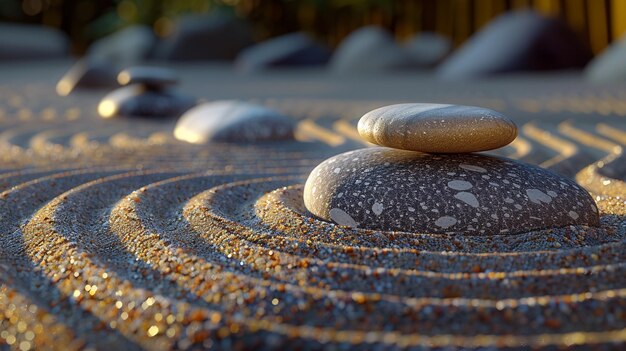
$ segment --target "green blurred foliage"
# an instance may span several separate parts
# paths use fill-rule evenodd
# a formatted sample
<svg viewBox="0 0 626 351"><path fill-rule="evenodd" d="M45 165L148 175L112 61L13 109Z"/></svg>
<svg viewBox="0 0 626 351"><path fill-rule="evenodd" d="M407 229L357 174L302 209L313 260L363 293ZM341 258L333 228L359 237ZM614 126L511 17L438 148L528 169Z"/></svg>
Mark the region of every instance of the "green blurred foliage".
<svg viewBox="0 0 626 351"><path fill-rule="evenodd" d="M0 20L43 24L59 28L70 35L75 53L82 53L91 42L129 25L140 24L152 26L158 36L167 36L175 26L176 18L189 13L206 13L217 10L243 18L253 25L258 40L295 31L306 31L333 47L355 28L370 24L379 25L392 31L399 40L421 31L434 31L450 37L457 46L492 18L506 11L528 7L532 7L548 15L558 15L568 20L572 26L587 38L598 41L595 49L600 50L612 40L609 21L605 17L593 18L588 15L590 6L602 10L594 12L610 14L612 8L602 5L609 2L602 0L565 1L561 0L327 0L0 0ZM599 42L597 33L606 33Z"/></svg>
<svg viewBox="0 0 626 351"><path fill-rule="evenodd" d="M306 30L326 40L336 19L342 19L348 23L361 23L372 11L391 14L397 1L387 0L97 0L0 0L0 20L31 23L39 23L59 28L69 34L77 52L82 52L92 42L97 39L129 25L142 24L153 26L157 34L166 35L177 18L187 13L206 13L218 9L249 20L256 28L259 39L297 30ZM359 18L358 22L348 19Z"/></svg>

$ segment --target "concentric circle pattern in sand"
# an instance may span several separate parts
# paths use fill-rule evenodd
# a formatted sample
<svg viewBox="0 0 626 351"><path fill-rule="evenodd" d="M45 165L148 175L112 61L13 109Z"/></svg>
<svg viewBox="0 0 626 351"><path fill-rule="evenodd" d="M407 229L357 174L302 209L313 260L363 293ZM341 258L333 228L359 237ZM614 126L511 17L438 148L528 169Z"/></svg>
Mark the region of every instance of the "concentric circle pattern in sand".
<svg viewBox="0 0 626 351"><path fill-rule="evenodd" d="M28 88L18 93L11 91L2 97L0 148L3 168L0 181L0 347L78 349L94 347L104 349L370 349L483 348L540 349L620 349L626 345L626 219L624 159L620 152L626 141L626 125L619 115L591 124L586 118L524 121L518 141L497 153L552 169L575 178L592 193L601 211L601 226L555 228L505 236L484 237L360 230L341 227L319 220L308 213L302 203L302 186L310 169L332 155L365 145L355 136L356 121L363 111L392 102L306 99L262 100L299 120L298 141L249 145L217 144L201 146L183 144L171 138L172 121L100 121L68 99L32 106L24 101ZM527 100L504 100L507 106L532 109ZM485 98L469 97L456 103L482 104Z"/></svg>

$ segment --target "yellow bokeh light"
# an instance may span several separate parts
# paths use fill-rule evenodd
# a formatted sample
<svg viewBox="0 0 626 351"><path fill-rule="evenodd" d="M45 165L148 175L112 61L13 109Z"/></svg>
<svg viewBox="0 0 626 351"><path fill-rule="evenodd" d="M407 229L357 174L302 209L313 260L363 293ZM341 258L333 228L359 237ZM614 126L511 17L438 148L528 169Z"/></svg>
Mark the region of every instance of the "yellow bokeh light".
<svg viewBox="0 0 626 351"><path fill-rule="evenodd" d="M147 333L149 337L153 337L157 335L159 332L159 327L154 325L149 328Z"/></svg>
<svg viewBox="0 0 626 351"><path fill-rule="evenodd" d="M198 144L203 143L203 139L199 134L185 128L176 128L174 132L174 135L177 139L191 143Z"/></svg>
<svg viewBox="0 0 626 351"><path fill-rule="evenodd" d="M59 81L56 87L56 89L57 93L61 96L68 96L71 91L71 85L67 80L61 79L63 80Z"/></svg>
<svg viewBox="0 0 626 351"><path fill-rule="evenodd" d="M121 71L117 77L117 80L119 84L124 85L128 84L130 82L131 78L130 74L126 71Z"/></svg>
<svg viewBox="0 0 626 351"><path fill-rule="evenodd" d="M109 118L113 116L116 112L117 108L116 104L112 101L108 100L103 100L98 106L98 112L102 118Z"/></svg>

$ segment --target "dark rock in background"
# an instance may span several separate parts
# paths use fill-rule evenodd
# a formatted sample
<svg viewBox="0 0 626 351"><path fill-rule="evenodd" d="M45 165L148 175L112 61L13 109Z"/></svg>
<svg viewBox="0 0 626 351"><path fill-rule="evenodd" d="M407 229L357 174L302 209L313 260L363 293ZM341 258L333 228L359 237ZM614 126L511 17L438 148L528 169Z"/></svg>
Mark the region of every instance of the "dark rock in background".
<svg viewBox="0 0 626 351"><path fill-rule="evenodd" d="M7 23L0 23L0 60L37 59L45 59L67 57L69 53L69 39L64 33L59 30L45 26Z"/></svg>
<svg viewBox="0 0 626 351"><path fill-rule="evenodd" d="M626 81L626 35L619 40L613 43L590 62L585 69L585 74L588 79L595 82L611 82Z"/></svg>
<svg viewBox="0 0 626 351"><path fill-rule="evenodd" d="M590 51L579 38L565 23L558 19L545 17L531 11L522 11L504 14L498 17L471 38L440 65L437 72L440 77L453 79L478 77L509 72L582 68L591 59L592 55Z"/></svg>
<svg viewBox="0 0 626 351"><path fill-rule="evenodd" d="M379 72L410 67L412 63L411 57L405 49L397 44L391 34L380 27L372 26L368 26L359 29L353 32L347 37L343 41L334 53L330 63L331 69L336 72Z"/></svg>
<svg viewBox="0 0 626 351"><path fill-rule="evenodd" d="M442 61L451 50L453 46L452 41L448 38L440 34L429 32L423 32L417 34L408 40L405 44L406 50L410 56L414 66L427 68L432 67Z"/></svg>
<svg viewBox="0 0 626 351"><path fill-rule="evenodd" d="M62 96L68 95L77 89L88 89L109 88L118 86L117 78L118 70L115 66L103 60L87 59L82 59L75 63L65 75L60 80L57 84L56 89L57 93Z"/></svg>
<svg viewBox="0 0 626 351"><path fill-rule="evenodd" d="M156 38L151 28L147 26L139 25L134 25L116 32L93 43L89 48L86 55L88 58L105 61L123 67L140 63L146 60L150 55L156 43Z"/></svg>
<svg viewBox="0 0 626 351"><path fill-rule="evenodd" d="M117 78L118 83L121 85L141 84L153 90L161 89L178 84L178 76L174 70L162 67L142 66L135 66L133 67L127 68L120 72Z"/></svg>
<svg viewBox="0 0 626 351"><path fill-rule="evenodd" d="M136 84L123 87L116 90L105 96L98 106L98 111L102 118L110 118L118 116L135 117L174 117L180 115L192 107L196 104L196 99L172 90L152 90L140 84Z"/></svg>
<svg viewBox="0 0 626 351"><path fill-rule="evenodd" d="M171 36L161 42L155 52L154 58L158 59L178 61L209 60L233 60L239 52L253 43L253 37L251 28L246 22L220 12L207 15L188 15L179 19Z"/></svg>
<svg viewBox="0 0 626 351"><path fill-rule="evenodd" d="M285 35L271 39L244 50L238 55L235 63L237 68L243 71L256 71L274 67L303 66L309 66L322 65L327 63L330 57L330 50L316 42L309 36L305 33L299 32Z"/></svg>

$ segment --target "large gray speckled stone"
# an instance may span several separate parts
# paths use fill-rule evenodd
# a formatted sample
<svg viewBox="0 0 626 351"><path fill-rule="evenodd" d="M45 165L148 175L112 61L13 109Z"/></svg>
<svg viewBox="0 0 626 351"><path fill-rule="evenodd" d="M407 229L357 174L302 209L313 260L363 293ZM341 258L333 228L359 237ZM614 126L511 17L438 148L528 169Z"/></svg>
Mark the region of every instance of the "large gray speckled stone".
<svg viewBox="0 0 626 351"><path fill-rule="evenodd" d="M311 172L304 189L304 202L307 209L313 214L323 219L347 226L372 229L438 233L463 233L469 235L513 234L537 229L576 225L599 225L598 211L593 200L587 192L571 180L537 167L507 159L473 154L435 155L378 147L344 153L324 161Z"/></svg>
<svg viewBox="0 0 626 351"><path fill-rule="evenodd" d="M174 136L178 139L193 143L220 142L254 142L278 140L293 139L295 126L295 121L267 107L241 101L231 100L225 100L202 104L190 110L179 119L174 131Z"/></svg>
<svg viewBox="0 0 626 351"><path fill-rule="evenodd" d="M101 117L106 118L110 118L118 116L135 117L174 117L180 115L192 107L196 104L196 99L173 90L155 90L149 89L142 85L136 84L120 88L110 93L103 98L98 106L98 111Z"/></svg>
<svg viewBox="0 0 626 351"><path fill-rule="evenodd" d="M385 106L369 112L358 121L358 132L365 140L379 145L401 149L433 153L456 153L475 152L495 149L506 145L513 141L517 134L517 128L514 122L498 112L488 109L479 107L437 104L417 103L409 103Z"/></svg>

